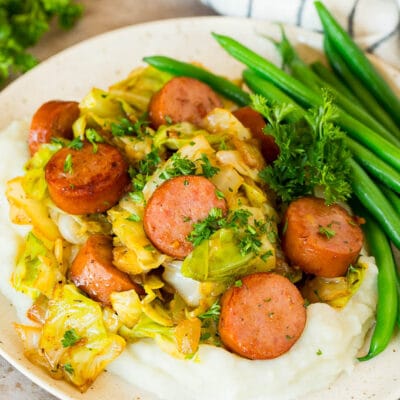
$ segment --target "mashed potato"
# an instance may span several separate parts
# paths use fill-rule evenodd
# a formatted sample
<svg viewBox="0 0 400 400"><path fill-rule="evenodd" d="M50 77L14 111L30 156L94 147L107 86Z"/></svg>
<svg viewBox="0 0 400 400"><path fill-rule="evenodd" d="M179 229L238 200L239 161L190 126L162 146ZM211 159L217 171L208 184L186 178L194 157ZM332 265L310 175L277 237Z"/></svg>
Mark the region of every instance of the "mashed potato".
<svg viewBox="0 0 400 400"><path fill-rule="evenodd" d="M232 354L221 348L202 345L194 358L190 360L178 360L161 351L154 342L145 340L129 345L121 356L107 367L108 371L120 376L133 384L157 395L163 399L244 399L248 400L261 399L279 400L297 398L313 391L325 388L335 380L342 372L350 373L355 366L357 354L364 342L366 334L373 322L377 298L376 280L377 270L373 258L363 256L360 261L368 265L364 280L360 288L343 310L339 311L325 304L318 303L307 306L307 324L301 337L289 352L278 358L266 361L251 361ZM9 222L7 201L4 194L6 181L22 173L22 167L28 156L26 147L27 127L26 123L14 123L0 135L0 155L1 159L0 180L0 237L0 252L2 256L2 267L0 271L0 290L15 306L21 319L25 319L24 315L30 300L10 287L9 281L23 232L18 230Z"/></svg>

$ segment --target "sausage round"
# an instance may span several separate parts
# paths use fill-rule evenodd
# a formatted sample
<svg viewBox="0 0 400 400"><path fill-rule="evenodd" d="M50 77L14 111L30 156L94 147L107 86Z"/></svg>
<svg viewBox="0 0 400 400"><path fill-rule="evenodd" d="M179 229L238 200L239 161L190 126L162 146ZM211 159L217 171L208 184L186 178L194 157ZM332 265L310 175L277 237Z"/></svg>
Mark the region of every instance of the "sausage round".
<svg viewBox="0 0 400 400"><path fill-rule="evenodd" d="M192 251L193 247L192 243L187 240L187 237L193 229L193 224L206 218L212 208L221 208L225 214L227 207L225 200L217 198L215 185L203 176L191 176L181 176L173 178L165 182L156 189L146 205L143 222L145 232L154 246L164 253L178 259L183 259Z"/></svg>
<svg viewBox="0 0 400 400"><path fill-rule="evenodd" d="M263 130L266 125L265 121L261 114L251 108L252 107L247 106L238 109L233 112L233 115L247 128L251 130L252 136L256 139L260 141L261 147L261 152L265 160L270 164L275 161L279 154L279 148L276 144L274 139L272 135L265 134Z"/></svg>
<svg viewBox="0 0 400 400"><path fill-rule="evenodd" d="M292 202L289 206L283 218L284 230L282 238L282 248L291 263L301 268L304 272L324 277L337 277L345 274L350 264L356 261L363 244L363 233L356 221L344 208L336 204L327 206L322 198L305 197Z"/></svg>
<svg viewBox="0 0 400 400"><path fill-rule="evenodd" d="M273 273L255 273L242 278L240 287L234 285L226 291L221 299L221 311L218 329L222 341L227 348L239 355L251 359L270 359L278 357L288 351L300 337L304 329L306 321L306 310L304 304L304 300L296 286L283 276Z"/></svg>
<svg viewBox="0 0 400 400"><path fill-rule="evenodd" d="M195 79L187 77L175 77L166 83L161 90L156 93L152 98L149 107L149 114L152 126L156 129L161 125L186 121L198 125L203 117L209 112L217 107L222 107L222 102L214 91L207 85Z"/></svg>
<svg viewBox="0 0 400 400"><path fill-rule="evenodd" d="M84 143L82 149L62 148L50 159L45 168L45 175L50 196L56 205L61 209L71 214L84 214L100 212L104 212L118 202L128 187L130 182L127 164L118 150L113 146L102 143L97 144L98 148L95 153L92 143ZM70 162L67 169L68 157Z"/></svg>
<svg viewBox="0 0 400 400"><path fill-rule="evenodd" d="M45 103L36 111L32 118L30 128L28 140L29 149L32 156L38 149L41 144L50 142L52 137L60 137L68 139L72 139L73 134L72 129L72 125L76 119L78 119L80 112L78 103L74 101L67 101L53 100Z"/></svg>
<svg viewBox="0 0 400 400"><path fill-rule="evenodd" d="M110 298L111 293L130 290L135 289L139 294L143 292L142 288L137 284L130 280L129 275L117 269L112 262L113 257L112 248L112 239L108 236L101 234L96 234L91 236L81 248L73 261L69 272L70 278L75 285L86 293L91 298L102 303L105 307L111 305Z"/></svg>

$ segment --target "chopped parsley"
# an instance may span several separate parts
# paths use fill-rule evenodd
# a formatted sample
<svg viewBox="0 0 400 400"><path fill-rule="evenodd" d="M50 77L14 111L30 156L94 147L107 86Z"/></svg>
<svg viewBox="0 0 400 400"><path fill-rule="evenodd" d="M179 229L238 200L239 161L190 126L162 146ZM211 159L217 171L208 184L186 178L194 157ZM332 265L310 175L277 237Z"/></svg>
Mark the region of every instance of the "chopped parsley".
<svg viewBox="0 0 400 400"><path fill-rule="evenodd" d="M322 349L318 349L316 353L317 356L318 354L318 356L323 354L321 350Z"/></svg>
<svg viewBox="0 0 400 400"><path fill-rule="evenodd" d="M189 175L194 175L196 171L196 164L189 159L185 157L181 157L179 153L174 153L170 159L172 164L172 166L166 169L160 174L160 178L164 180L170 179L174 177Z"/></svg>
<svg viewBox="0 0 400 400"><path fill-rule="evenodd" d="M85 130L85 135L87 139L93 146L93 153L97 153L98 149L98 147L97 143L101 143L105 141L104 140L102 136L94 129L93 128L89 128Z"/></svg>
<svg viewBox="0 0 400 400"><path fill-rule="evenodd" d="M218 322L220 314L221 307L218 301L214 303L213 303L209 309L205 312L197 316L202 321L206 320L207 319L211 319L215 321L216 322Z"/></svg>
<svg viewBox="0 0 400 400"><path fill-rule="evenodd" d="M84 143L83 142L80 137L75 137L68 145L68 147L72 149L78 150L82 149Z"/></svg>
<svg viewBox="0 0 400 400"><path fill-rule="evenodd" d="M235 287L242 287L243 283L242 280L238 279L240 280L236 280L234 284Z"/></svg>
<svg viewBox="0 0 400 400"><path fill-rule="evenodd" d="M61 341L62 345L64 348L73 346L73 345L77 343L81 338L77 333L75 329L74 330L73 328L66 331L65 332L62 340Z"/></svg>
<svg viewBox="0 0 400 400"><path fill-rule="evenodd" d="M210 178L219 172L220 169L219 168L212 165L209 159L206 154L203 153L201 156L202 165L201 163L202 170L202 174L207 178Z"/></svg>
<svg viewBox="0 0 400 400"><path fill-rule="evenodd" d="M226 198L225 197L222 191L218 190L215 190L216 197L221 200L222 199Z"/></svg>
<svg viewBox="0 0 400 400"><path fill-rule="evenodd" d="M202 241L210 238L213 233L220 229L235 229L238 240L238 244L241 254L245 255L251 252L258 255L262 245L261 236L267 232L266 225L263 221L254 220L254 224L249 224L248 220L252 214L247 210L239 209L232 212L227 216L223 215L222 209L218 208L212 208L206 218L193 224L193 229L187 237L187 239L195 246L199 245ZM264 262L273 252L267 252L261 255Z"/></svg>
<svg viewBox="0 0 400 400"><path fill-rule="evenodd" d="M133 213L129 215L126 219L129 221L133 222L137 222L141 221L141 219L139 215Z"/></svg>
<svg viewBox="0 0 400 400"><path fill-rule="evenodd" d="M210 211L208 215L205 219L193 224L193 229L187 238L195 246L199 245L203 240L208 239L213 233L227 225L227 221L223 214L222 209L214 207Z"/></svg>
<svg viewBox="0 0 400 400"><path fill-rule="evenodd" d="M66 157L64 162L63 171L67 173L72 174L73 170L72 154L71 156L70 152Z"/></svg>
<svg viewBox="0 0 400 400"><path fill-rule="evenodd" d="M130 166L128 171L132 181L133 190L129 194L132 199L137 203L141 203L144 201L144 197L142 191L145 185L151 176L155 171L157 167L161 162L161 159L159 155L158 150L153 146L151 150L144 159L139 161L135 166Z"/></svg>
<svg viewBox="0 0 400 400"><path fill-rule="evenodd" d="M144 112L139 118L136 122L133 122L127 118L124 117L120 119L118 123L111 123L111 132L114 136L118 137L123 136L135 136L139 138L139 139L143 139L147 134L147 126L149 125L148 114Z"/></svg>
<svg viewBox="0 0 400 400"><path fill-rule="evenodd" d="M65 371L69 373L69 374L73 374L74 372L74 370L71 364L69 363L65 363L63 367Z"/></svg>
<svg viewBox="0 0 400 400"><path fill-rule="evenodd" d="M326 226L319 225L318 229L318 233L322 235L326 236L327 239L331 239L332 238L336 235L336 231L331 228L331 225L333 224L329 224Z"/></svg>

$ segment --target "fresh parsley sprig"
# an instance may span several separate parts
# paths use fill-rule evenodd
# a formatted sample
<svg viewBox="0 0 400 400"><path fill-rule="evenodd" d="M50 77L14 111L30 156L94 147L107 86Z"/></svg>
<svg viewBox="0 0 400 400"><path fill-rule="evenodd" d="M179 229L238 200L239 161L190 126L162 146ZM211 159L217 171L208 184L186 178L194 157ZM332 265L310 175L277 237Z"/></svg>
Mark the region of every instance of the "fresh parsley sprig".
<svg viewBox="0 0 400 400"><path fill-rule="evenodd" d="M336 110L329 95L325 93L323 107L308 111L302 119L293 121L289 118L296 110L291 104L269 106L262 96L256 95L252 96L252 106L268 120L265 132L272 135L280 150L280 154L273 164L268 166L260 172L260 177L276 192L283 202L289 202L299 197L313 194L316 187L322 187L327 205L347 199L351 194L349 158L350 152L345 143L344 134L334 122L337 117Z"/></svg>

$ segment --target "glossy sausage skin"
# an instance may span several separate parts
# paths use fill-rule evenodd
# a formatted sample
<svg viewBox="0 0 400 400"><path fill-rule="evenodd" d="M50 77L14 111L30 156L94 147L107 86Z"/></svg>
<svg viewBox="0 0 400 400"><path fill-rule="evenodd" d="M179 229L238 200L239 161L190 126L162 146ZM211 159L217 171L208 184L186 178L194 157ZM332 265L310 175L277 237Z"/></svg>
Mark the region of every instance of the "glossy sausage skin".
<svg viewBox="0 0 400 400"><path fill-rule="evenodd" d="M251 131L253 137L260 141L262 155L269 165L274 161L275 161L279 154L279 148L276 144L274 138L270 135L266 135L263 130L266 124L261 114L251 108L251 107L247 106L238 109L233 112L234 116L247 128Z"/></svg>
<svg viewBox="0 0 400 400"><path fill-rule="evenodd" d="M118 150L114 147L107 144L99 143L96 153L91 143L85 143L82 149L62 148L51 158L45 168L45 174L50 196L56 205L61 209L71 214L83 214L103 212L115 205L126 191L130 182L127 164ZM66 159L71 154L70 169L66 169Z"/></svg>
<svg viewBox="0 0 400 400"><path fill-rule="evenodd" d="M216 186L204 177L191 175L189 176L182 176L170 179L157 188L146 205L143 222L145 231L154 246L164 253L178 259L183 259L192 251L193 247L192 243L187 240L187 237L193 229L193 224L206 218L212 208L219 208L226 212L227 206L224 199L219 199L216 195Z"/></svg>
<svg viewBox="0 0 400 400"><path fill-rule="evenodd" d="M243 357L258 360L275 358L287 352L301 336L306 322L306 310L304 304L304 300L296 286L283 276L273 273L255 273L242 278L240 286L233 286L226 291L221 299L221 311L218 330L222 341L227 348Z"/></svg>
<svg viewBox="0 0 400 400"><path fill-rule="evenodd" d="M304 197L291 203L285 213L283 223L285 228L282 239L282 247L286 255L293 265L300 267L304 272L324 277L337 277L345 274L350 264L355 262L363 245L363 233L356 221L344 208L338 205L327 206L322 198Z"/></svg>
<svg viewBox="0 0 400 400"><path fill-rule="evenodd" d="M102 303L105 307L111 305L110 298L111 293L135 289L139 294L143 292L142 288L138 285L130 280L129 275L117 269L112 262L112 239L108 236L100 234L96 234L89 237L85 244L81 247L70 268L70 278L75 285L86 293L91 298Z"/></svg>
<svg viewBox="0 0 400 400"><path fill-rule="evenodd" d="M166 83L163 88L152 97L149 107L149 114L152 126L156 129L161 125L186 121L198 125L203 117L214 108L222 106L222 102L214 91L207 85L195 79L186 77L175 77Z"/></svg>
<svg viewBox="0 0 400 400"><path fill-rule="evenodd" d="M78 103L74 101L67 101L53 100L45 103L36 111L32 118L28 140L29 149L32 156L38 149L41 144L50 142L53 137L60 137L68 139L72 139L73 135L72 129L72 125L79 116L80 112Z"/></svg>

